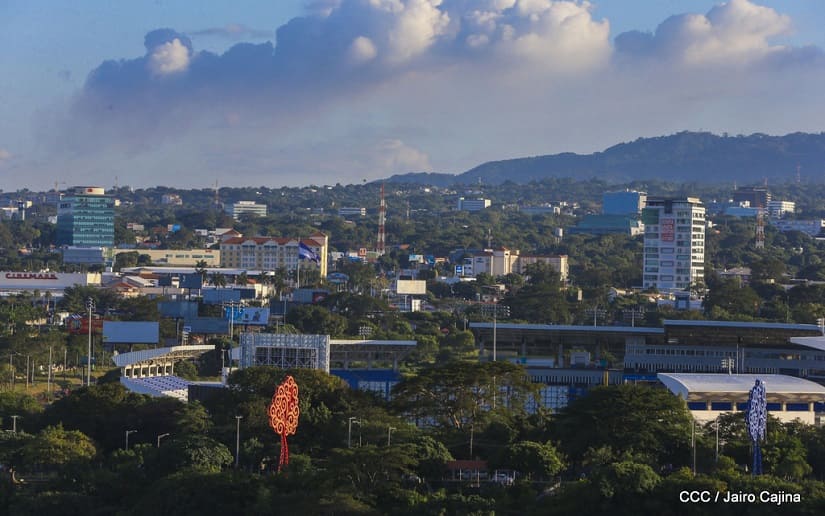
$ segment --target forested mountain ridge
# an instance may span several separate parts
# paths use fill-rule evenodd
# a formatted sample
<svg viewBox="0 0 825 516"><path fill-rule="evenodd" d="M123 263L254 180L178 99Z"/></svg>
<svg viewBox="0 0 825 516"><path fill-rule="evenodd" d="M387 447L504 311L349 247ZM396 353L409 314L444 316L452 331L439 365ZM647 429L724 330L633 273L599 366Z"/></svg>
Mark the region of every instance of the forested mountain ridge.
<svg viewBox="0 0 825 516"><path fill-rule="evenodd" d="M796 180L797 166L801 180L818 179L825 171L825 133L794 133L782 136L772 136L759 133L746 136L717 135L707 132L685 132L651 138L640 138L635 141L617 144L603 151L585 155L570 153L564 153L487 162L456 176L417 173L391 176L390 182L423 182L436 185L463 184L500 184L506 181L525 183L553 177L594 178L615 182L654 179L669 181L708 182L752 182L767 179L769 183Z"/></svg>

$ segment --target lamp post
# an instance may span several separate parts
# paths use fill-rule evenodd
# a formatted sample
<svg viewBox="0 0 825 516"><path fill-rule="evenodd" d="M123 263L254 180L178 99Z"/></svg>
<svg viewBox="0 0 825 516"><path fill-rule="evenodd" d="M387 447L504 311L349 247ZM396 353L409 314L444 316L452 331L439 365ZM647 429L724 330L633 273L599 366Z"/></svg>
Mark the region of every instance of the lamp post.
<svg viewBox="0 0 825 516"><path fill-rule="evenodd" d="M391 444L391 435L393 430L397 430L395 429L397 428L389 426L388 429L387 446L389 447Z"/></svg>
<svg viewBox="0 0 825 516"><path fill-rule="evenodd" d="M239 427L242 416L236 415L236 442L235 465L236 470L239 465Z"/></svg>
<svg viewBox="0 0 825 516"><path fill-rule="evenodd" d="M129 435L138 431L136 430L126 430L125 433L125 450L128 451L129 447Z"/></svg>
<svg viewBox="0 0 825 516"><path fill-rule="evenodd" d="M161 443L161 439L170 435L170 433L164 433L157 436L157 448L159 448Z"/></svg>
<svg viewBox="0 0 825 516"><path fill-rule="evenodd" d="M86 306L88 310L88 339L87 362L87 372L86 383L87 387L91 385L90 381L91 373L91 365L92 343L92 312L95 308L95 302L90 296L86 301Z"/></svg>
<svg viewBox="0 0 825 516"><path fill-rule="evenodd" d="M351 448L351 440L352 434L351 434L353 422L359 425L359 429L361 425L361 424L360 420L356 417L352 416L348 418L348 448ZM359 432L359 446L360 444L360 430Z"/></svg>

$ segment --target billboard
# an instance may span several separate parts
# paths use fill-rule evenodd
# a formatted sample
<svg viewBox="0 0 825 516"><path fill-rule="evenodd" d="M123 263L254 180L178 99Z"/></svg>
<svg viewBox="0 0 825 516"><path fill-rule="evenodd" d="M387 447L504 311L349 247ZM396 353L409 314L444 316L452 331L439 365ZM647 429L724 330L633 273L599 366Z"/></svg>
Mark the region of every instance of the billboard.
<svg viewBox="0 0 825 516"><path fill-rule="evenodd" d="M180 276L179 281L179 287L187 289L201 289L203 281L201 274L197 273L193 273L189 274L184 274Z"/></svg>
<svg viewBox="0 0 825 516"><path fill-rule="evenodd" d="M198 334L227 334L229 331L229 323L228 319L205 317L199 317L195 318L186 318L183 325L191 327L191 333Z"/></svg>
<svg viewBox="0 0 825 516"><path fill-rule="evenodd" d="M233 289L206 289L202 291L203 297L203 302L206 304L218 304L232 302L239 302L241 298L241 294L240 291Z"/></svg>
<svg viewBox="0 0 825 516"><path fill-rule="evenodd" d="M198 313L198 306L197 302L181 301L164 301L158 303L158 308L161 316L165 317L180 318L184 318L184 319L197 317Z"/></svg>
<svg viewBox="0 0 825 516"><path fill-rule="evenodd" d="M426 281L422 280L402 280L398 279L396 285L396 293L402 295L426 295Z"/></svg>
<svg viewBox="0 0 825 516"><path fill-rule="evenodd" d="M675 223L674 219L661 219L660 222L660 237L661 241L666 242L673 242L675 238Z"/></svg>
<svg viewBox="0 0 825 516"><path fill-rule="evenodd" d="M260 325L264 326L268 324L270 312L270 308L250 307L226 307L224 310L224 315L227 320L231 318L234 324L256 325Z"/></svg>
<svg viewBox="0 0 825 516"><path fill-rule="evenodd" d="M100 274L40 272L30 272L26 271L22 272L9 271L7 272L0 272L0 290L8 289L13 290L60 290L78 285L83 286L91 285L100 283Z"/></svg>
<svg viewBox="0 0 825 516"><path fill-rule="evenodd" d="M103 339L106 344L127 343L136 343L157 344L159 341L159 322L134 322L112 321L103 321Z"/></svg>

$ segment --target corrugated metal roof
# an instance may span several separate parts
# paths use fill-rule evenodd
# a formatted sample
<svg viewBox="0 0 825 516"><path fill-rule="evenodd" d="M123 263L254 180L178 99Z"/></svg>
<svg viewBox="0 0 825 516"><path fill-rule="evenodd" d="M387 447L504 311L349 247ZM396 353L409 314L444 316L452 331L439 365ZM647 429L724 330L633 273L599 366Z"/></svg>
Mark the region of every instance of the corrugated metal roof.
<svg viewBox="0 0 825 516"><path fill-rule="evenodd" d="M749 392L754 386L756 379L762 380L765 384L768 395L814 395L825 400L825 387L812 381L786 375L770 374L730 374L672 373L660 373L656 376L670 391L686 399L694 398L696 394L715 394L736 395L746 398Z"/></svg>

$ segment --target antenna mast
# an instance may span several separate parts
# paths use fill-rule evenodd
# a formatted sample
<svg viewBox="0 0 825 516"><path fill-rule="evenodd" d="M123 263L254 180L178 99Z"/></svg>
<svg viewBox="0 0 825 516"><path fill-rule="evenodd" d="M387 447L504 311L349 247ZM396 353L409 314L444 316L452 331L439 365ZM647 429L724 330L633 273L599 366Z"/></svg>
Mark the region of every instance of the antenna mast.
<svg viewBox="0 0 825 516"><path fill-rule="evenodd" d="M376 251L379 256L383 255L385 252L385 233L386 211L386 206L384 192L384 184L382 183L380 190L379 218L378 223L378 229Z"/></svg>

